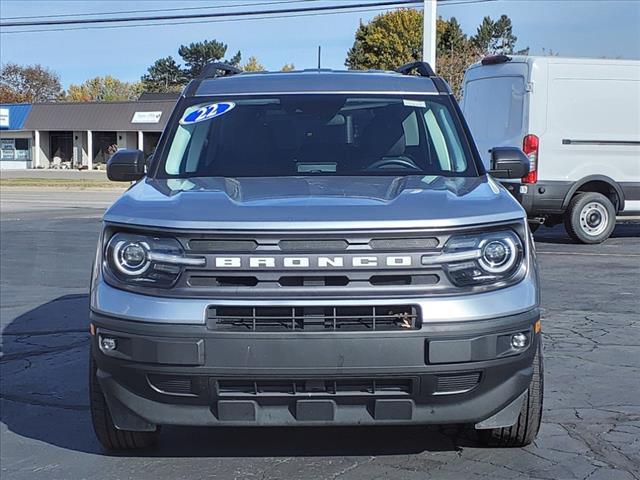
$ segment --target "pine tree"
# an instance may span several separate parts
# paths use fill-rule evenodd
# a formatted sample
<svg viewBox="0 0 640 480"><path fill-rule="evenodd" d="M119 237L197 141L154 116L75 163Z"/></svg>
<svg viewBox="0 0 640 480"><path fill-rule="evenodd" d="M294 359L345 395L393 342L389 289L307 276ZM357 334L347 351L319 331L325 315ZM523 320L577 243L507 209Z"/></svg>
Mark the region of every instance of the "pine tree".
<svg viewBox="0 0 640 480"><path fill-rule="evenodd" d="M517 38L513 33L512 23L509 17L503 14L494 24L493 39L492 48L494 52L508 54L513 53Z"/></svg>
<svg viewBox="0 0 640 480"><path fill-rule="evenodd" d="M202 42L194 42L187 45L181 45L178 51L187 68L183 71L188 79L195 78L199 75L206 64L213 62L219 62L225 56L227 49L227 45L216 40L206 40ZM240 60L240 52L238 52L236 65ZM231 61L232 65L236 59L234 56Z"/></svg>
<svg viewBox="0 0 640 480"><path fill-rule="evenodd" d="M266 70L262 64L260 64L255 56L250 56L246 63L241 67L243 71L254 72L264 71Z"/></svg>
<svg viewBox="0 0 640 480"><path fill-rule="evenodd" d="M155 60L153 65L148 68L148 73L141 78L142 83L145 91L154 92L164 92L179 91L186 83L186 78L183 71L173 58L171 56Z"/></svg>
<svg viewBox="0 0 640 480"><path fill-rule="evenodd" d="M482 52L487 53L491 51L492 42L494 33L494 22L489 16L485 16L481 24L477 27L476 35L472 37L472 41L476 47Z"/></svg>
<svg viewBox="0 0 640 480"><path fill-rule="evenodd" d="M438 20L444 23L444 27L441 34L438 39L437 44L437 49L438 53L451 52L458 50L464 47L467 41L467 39L455 17L453 17L448 21L440 19Z"/></svg>

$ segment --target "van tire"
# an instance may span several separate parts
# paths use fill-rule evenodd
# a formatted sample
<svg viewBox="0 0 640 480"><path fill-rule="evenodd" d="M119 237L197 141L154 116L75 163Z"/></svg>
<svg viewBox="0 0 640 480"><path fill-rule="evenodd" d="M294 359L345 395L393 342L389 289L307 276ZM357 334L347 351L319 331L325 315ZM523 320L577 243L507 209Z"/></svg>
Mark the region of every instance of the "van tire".
<svg viewBox="0 0 640 480"><path fill-rule="evenodd" d="M93 427L96 435L99 441L105 449L113 451L120 450L130 450L147 448L156 444L159 436L159 429L153 432L142 432L122 430L116 428L113 422L103 393L98 382L96 374L97 369L93 357L90 358L90 379L89 383L90 397L90 408Z"/></svg>
<svg viewBox="0 0 640 480"><path fill-rule="evenodd" d="M600 243L607 239L612 233L615 227L616 221L616 211L612 202L605 195L595 192L583 192L575 195L571 200L565 213L564 218L565 229L571 238L578 242L588 244L595 244Z"/></svg>
<svg viewBox="0 0 640 480"><path fill-rule="evenodd" d="M533 442L537 436L541 423L542 415L544 384L544 376L542 352L541 346L542 341L541 336L533 362L533 376L526 396L516 423L510 427L496 428L477 431L480 442L485 446L496 447L523 447Z"/></svg>

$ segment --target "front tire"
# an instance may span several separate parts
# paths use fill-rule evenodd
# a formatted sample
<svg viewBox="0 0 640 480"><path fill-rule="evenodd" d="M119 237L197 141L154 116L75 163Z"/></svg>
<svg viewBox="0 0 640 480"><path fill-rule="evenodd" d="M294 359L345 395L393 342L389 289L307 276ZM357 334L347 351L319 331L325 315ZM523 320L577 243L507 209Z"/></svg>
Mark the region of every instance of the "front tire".
<svg viewBox="0 0 640 480"><path fill-rule="evenodd" d="M540 427L542 415L544 383L544 377L542 353L542 341L540 338L533 363L533 376L528 391L527 395L524 401L517 421L513 426L483 430L478 430L478 435L482 445L494 447L524 447L534 441L538 433Z"/></svg>
<svg viewBox="0 0 640 480"><path fill-rule="evenodd" d="M90 407L93 426L96 436L105 449L110 450L129 450L147 448L156 444L159 436L159 430L152 432L142 432L122 430L116 428L114 424L96 375L97 368L92 355L90 361L90 370L89 375Z"/></svg>
<svg viewBox="0 0 640 480"><path fill-rule="evenodd" d="M612 233L615 227L616 217L616 211L611 201L605 195L595 192L584 192L574 196L570 202L564 218L565 227L570 237L578 242L588 244L595 244L600 243L607 239Z"/></svg>

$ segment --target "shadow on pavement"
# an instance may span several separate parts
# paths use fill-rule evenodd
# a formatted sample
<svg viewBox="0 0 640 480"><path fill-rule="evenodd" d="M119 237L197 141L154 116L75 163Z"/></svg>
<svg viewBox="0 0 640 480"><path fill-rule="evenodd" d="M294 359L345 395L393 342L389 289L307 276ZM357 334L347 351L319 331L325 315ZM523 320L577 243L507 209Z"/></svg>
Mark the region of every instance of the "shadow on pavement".
<svg viewBox="0 0 640 480"><path fill-rule="evenodd" d="M105 453L95 438L91 425L87 391L89 343L87 312L89 308L87 295L68 295L53 300L17 317L3 330L2 345L0 396L2 400L0 420L15 434L74 451L99 454ZM202 428L168 427L163 429L158 449L122 454L147 457L218 457L395 455L418 453L424 451L457 451L463 446L477 446L473 430L455 426L426 427L411 426L407 427L374 427L222 428Z"/></svg>

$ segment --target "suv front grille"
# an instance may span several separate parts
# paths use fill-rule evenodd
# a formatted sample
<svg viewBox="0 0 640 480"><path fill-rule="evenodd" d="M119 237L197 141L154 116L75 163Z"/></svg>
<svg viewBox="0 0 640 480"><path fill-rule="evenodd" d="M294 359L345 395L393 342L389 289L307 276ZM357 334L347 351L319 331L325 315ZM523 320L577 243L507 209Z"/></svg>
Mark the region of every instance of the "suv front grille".
<svg viewBox="0 0 640 480"><path fill-rule="evenodd" d="M220 288L251 287L271 288L286 287L325 288L330 287L343 287L348 286L352 287L389 286L403 286L436 285L440 279L439 275L433 274L392 274L363 276L357 273L350 275L283 275L276 278L262 278L252 275L208 275L190 274L187 284L192 287L209 287Z"/></svg>
<svg viewBox="0 0 640 480"><path fill-rule="evenodd" d="M464 393L469 391L479 384L481 375L480 372L473 372L469 373L448 375L437 375L437 382L435 394L440 395Z"/></svg>
<svg viewBox="0 0 640 480"><path fill-rule="evenodd" d="M187 242L190 251L201 253L215 253L267 251L277 253L315 252L324 253L350 251L383 251L431 250L436 248L440 245L442 240L435 236L427 236L421 235L384 237L373 234L371 236L343 238L284 238L278 237L236 238L191 238Z"/></svg>
<svg viewBox="0 0 640 480"><path fill-rule="evenodd" d="M172 395L195 396L195 395L192 383L192 378L188 376L183 376L159 374L149 374L147 377L150 385L158 392Z"/></svg>
<svg viewBox="0 0 640 480"><path fill-rule="evenodd" d="M412 395L414 379L408 378L367 378L357 379L321 379L291 380L287 379L279 380L217 380L218 388L217 392L219 397L230 396L236 397L243 396L265 396L302 395L306 397L312 395L336 395L340 396L369 395Z"/></svg>
<svg viewBox="0 0 640 480"><path fill-rule="evenodd" d="M187 254L206 258L206 266L186 268L171 290L170 295L185 297L258 300L278 298L366 298L392 296L421 296L428 292L439 293L446 291L450 286L445 274L439 266L426 266L421 263L421 256L437 254L450 236L448 232L427 232L419 230L396 230L392 231L294 232L240 232L182 233L177 236Z"/></svg>
<svg viewBox="0 0 640 480"><path fill-rule="evenodd" d="M421 320L416 306L408 305L398 306L377 306L303 307L247 307L209 306L207 313L207 325L212 329L227 331L245 331L266 332L289 331L397 331L416 330L421 327Z"/></svg>
<svg viewBox="0 0 640 480"><path fill-rule="evenodd" d="M423 263L424 256L437 256L452 236L475 231L478 227L445 228L438 231L420 229L319 231L204 231L198 232L183 230L162 231L162 235L175 237L182 246L186 255L204 259L202 265L185 265L172 287L152 289L147 284L127 285L126 289L143 293L175 298L197 298L210 299L212 304L222 300L243 300L247 306L274 300L290 300L313 303L319 300L352 299L356 300L377 299L421 298L428 296L468 293L473 289L454 285L442 265ZM294 330L299 328L302 316L307 329L314 322L308 321L306 310L302 315L298 312L277 313L291 321ZM249 322L253 328L252 313L242 312L241 324ZM336 329L349 327L347 319L337 318ZM360 318L357 323L373 330L372 321ZM359 317L373 316L373 313L358 313ZM332 317L334 312L324 312L323 317ZM505 228L502 224L491 228Z"/></svg>

